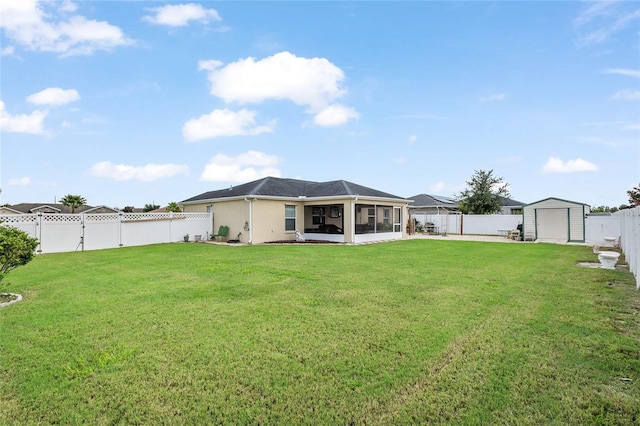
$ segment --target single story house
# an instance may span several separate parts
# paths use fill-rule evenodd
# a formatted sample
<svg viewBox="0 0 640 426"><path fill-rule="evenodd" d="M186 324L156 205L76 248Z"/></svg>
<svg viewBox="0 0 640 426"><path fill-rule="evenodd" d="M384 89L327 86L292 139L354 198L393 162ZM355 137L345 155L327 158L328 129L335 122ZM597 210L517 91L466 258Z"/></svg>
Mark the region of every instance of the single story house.
<svg viewBox="0 0 640 426"><path fill-rule="evenodd" d="M523 211L523 231L525 240L533 240L541 242L576 242L585 243L585 219L591 210L587 204L550 197L524 206Z"/></svg>
<svg viewBox="0 0 640 426"><path fill-rule="evenodd" d="M259 243L294 240L302 236L307 240L319 240L344 243L360 243L364 242L402 239L405 235L408 216L407 211L409 200L384 192L342 180L326 182L315 182L293 179L266 177L258 180L228 188L203 193L180 202L184 212L212 212L214 233L222 226L229 226L228 237L248 243Z"/></svg>
<svg viewBox="0 0 640 426"><path fill-rule="evenodd" d="M0 214L23 214L46 213L72 214L72 210L71 207L57 203L20 203L13 205L0 207ZM115 213L119 210L104 206L99 206L95 207L88 205L83 205L76 208L74 214L87 213Z"/></svg>

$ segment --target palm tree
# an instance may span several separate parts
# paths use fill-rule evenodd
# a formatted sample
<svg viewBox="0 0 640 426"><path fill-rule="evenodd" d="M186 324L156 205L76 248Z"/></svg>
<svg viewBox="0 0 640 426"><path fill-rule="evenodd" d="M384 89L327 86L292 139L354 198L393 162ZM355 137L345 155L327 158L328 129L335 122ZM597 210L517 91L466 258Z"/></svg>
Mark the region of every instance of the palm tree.
<svg viewBox="0 0 640 426"><path fill-rule="evenodd" d="M181 211L181 209L177 202L173 201L174 202L170 202L167 207L167 211L170 212L180 213Z"/></svg>
<svg viewBox="0 0 640 426"><path fill-rule="evenodd" d="M71 214L75 213L75 209L85 204L86 204L86 199L83 197L79 195L74 195L68 194L62 198L61 201L62 204L71 208Z"/></svg>

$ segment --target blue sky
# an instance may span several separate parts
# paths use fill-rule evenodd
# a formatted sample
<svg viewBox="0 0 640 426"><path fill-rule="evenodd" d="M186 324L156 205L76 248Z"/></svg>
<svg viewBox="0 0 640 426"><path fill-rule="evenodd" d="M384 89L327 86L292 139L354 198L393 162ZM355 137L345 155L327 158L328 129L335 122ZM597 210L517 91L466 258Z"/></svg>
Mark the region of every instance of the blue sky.
<svg viewBox="0 0 640 426"><path fill-rule="evenodd" d="M0 182L2 203L53 202L70 193L84 196L89 204L117 207L167 203L268 176L327 181L343 179L408 198L419 193L452 196L462 191L475 170L492 170L507 182L513 199L529 203L552 196L593 205L617 206L628 202L626 191L640 183L640 2L260 2L62 1L4 0L0 5Z"/></svg>

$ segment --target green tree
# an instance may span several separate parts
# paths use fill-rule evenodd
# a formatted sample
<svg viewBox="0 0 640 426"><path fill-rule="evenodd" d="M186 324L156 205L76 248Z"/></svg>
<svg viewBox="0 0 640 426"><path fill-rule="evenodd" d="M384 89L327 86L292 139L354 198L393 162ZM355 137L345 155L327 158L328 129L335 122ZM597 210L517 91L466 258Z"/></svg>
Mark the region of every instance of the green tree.
<svg viewBox="0 0 640 426"><path fill-rule="evenodd" d="M0 285L7 273L19 266L26 264L34 257L35 250L39 243L37 239L31 237L25 232L14 227L0 225Z"/></svg>
<svg viewBox="0 0 640 426"><path fill-rule="evenodd" d="M628 191L627 192L627 193L629 197L629 202L631 206L631 207L635 207L640 206L640 183L639 185Z"/></svg>
<svg viewBox="0 0 640 426"><path fill-rule="evenodd" d="M167 211L170 212L178 213L182 211L180 207L177 202L173 201L175 202L170 202L167 207Z"/></svg>
<svg viewBox="0 0 640 426"><path fill-rule="evenodd" d="M160 206L155 204L146 204L143 209L143 212L149 212L156 209L160 208Z"/></svg>
<svg viewBox="0 0 640 426"><path fill-rule="evenodd" d="M71 213L75 213L75 210L79 207L86 204L86 199L80 195L76 195L68 194L61 199L62 204L71 208Z"/></svg>
<svg viewBox="0 0 640 426"><path fill-rule="evenodd" d="M126 206L121 210L126 213L130 213L134 211L134 207L132 206Z"/></svg>
<svg viewBox="0 0 640 426"><path fill-rule="evenodd" d="M458 209L465 214L490 214L500 212L502 208L504 199L509 198L508 184L504 182L503 178L494 176L493 170L486 171L484 170L476 170L470 181L466 182L467 188L457 195L456 199L459 203Z"/></svg>
<svg viewBox="0 0 640 426"><path fill-rule="evenodd" d="M590 208L590 212L593 213L612 213L618 211L618 207L612 207L606 206L600 205L602 206L594 207Z"/></svg>

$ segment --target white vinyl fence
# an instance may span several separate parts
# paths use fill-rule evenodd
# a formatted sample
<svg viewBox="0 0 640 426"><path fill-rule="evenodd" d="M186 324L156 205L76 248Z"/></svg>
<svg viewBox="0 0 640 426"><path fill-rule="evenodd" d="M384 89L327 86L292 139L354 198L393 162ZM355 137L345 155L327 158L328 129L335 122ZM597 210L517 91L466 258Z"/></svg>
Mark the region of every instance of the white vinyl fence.
<svg viewBox="0 0 640 426"><path fill-rule="evenodd" d="M212 234L212 213L121 213L79 214L30 214L0 215L0 224L20 229L39 240L40 244L37 249L37 253L47 253L92 250L182 241L187 233L191 242L198 236L205 241Z"/></svg>
<svg viewBox="0 0 640 426"><path fill-rule="evenodd" d="M634 273L636 280L636 289L640 290L640 275L638 270L640 267L640 207L636 207L632 209L625 209L614 213L614 216L620 218L620 238L621 248L629 265L630 271Z"/></svg>
<svg viewBox="0 0 640 426"><path fill-rule="evenodd" d="M474 215L446 214L442 215L434 214L415 213L413 216L423 227L427 226L429 232L444 234L483 235L506 235L506 231L516 229L518 224L522 223L523 216L521 214L517 215L503 215L499 214L491 215Z"/></svg>

